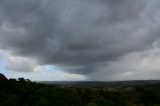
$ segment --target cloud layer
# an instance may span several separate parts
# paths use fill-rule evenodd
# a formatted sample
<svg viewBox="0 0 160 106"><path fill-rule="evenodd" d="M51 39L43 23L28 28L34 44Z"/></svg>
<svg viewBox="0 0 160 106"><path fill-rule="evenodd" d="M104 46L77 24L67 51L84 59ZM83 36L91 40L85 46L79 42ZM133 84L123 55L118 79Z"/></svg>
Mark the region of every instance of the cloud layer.
<svg viewBox="0 0 160 106"><path fill-rule="evenodd" d="M59 67L63 72L86 75L92 78L89 79L97 79L101 78L100 73L105 72L105 77L99 80L102 80L109 76L113 77L119 73L124 74L130 75L138 70L134 68L131 72L125 71L124 73L122 66L129 65L130 68L132 61L132 56L126 59L128 55L134 55L135 52L140 54L143 52L147 52L153 49L156 43L156 48L160 48L158 47L160 36L160 19L159 21L160 13L159 0L119 0L84 0L35 0L0 0L0 49L9 52L9 60L7 68L11 70L26 72L34 71L35 68L39 66L52 65ZM117 64L117 62L126 60L124 63L120 63L113 68L111 64ZM141 71L146 69L145 66ZM122 69L118 69L120 65ZM135 61L142 61L138 59Z"/></svg>

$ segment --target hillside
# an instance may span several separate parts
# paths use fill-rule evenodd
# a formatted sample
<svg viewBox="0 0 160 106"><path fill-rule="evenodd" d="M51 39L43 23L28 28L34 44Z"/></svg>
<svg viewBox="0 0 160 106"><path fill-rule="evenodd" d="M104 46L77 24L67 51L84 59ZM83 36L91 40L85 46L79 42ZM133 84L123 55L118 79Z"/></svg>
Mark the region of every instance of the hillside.
<svg viewBox="0 0 160 106"><path fill-rule="evenodd" d="M17 79L7 79L4 75L0 74L0 106L160 106L160 100L159 102L160 94L160 83L154 83L157 81L137 81L140 82L146 82L142 84L144 85L139 86L139 84L132 84L135 86L132 86L126 82L114 82L110 83L112 86L115 83L116 87L120 86L119 87L123 86L122 88L118 90L109 90L105 88L109 85L109 84L109 82L107 86L106 82L77 82L75 83L71 82L64 86L64 84L57 84L46 84L31 82L30 80L22 78ZM111 86L109 87L113 88L115 87ZM133 89L129 89L130 86ZM133 83L132 81L128 83ZM94 85L97 87L92 87ZM100 87L99 85L104 85ZM125 86L122 85L125 83Z"/></svg>

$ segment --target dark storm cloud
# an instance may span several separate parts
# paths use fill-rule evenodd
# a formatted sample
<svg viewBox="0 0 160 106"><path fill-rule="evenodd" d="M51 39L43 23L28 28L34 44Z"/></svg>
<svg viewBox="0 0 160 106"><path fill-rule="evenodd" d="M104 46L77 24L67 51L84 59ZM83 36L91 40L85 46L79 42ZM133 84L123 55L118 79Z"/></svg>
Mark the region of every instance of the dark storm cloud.
<svg viewBox="0 0 160 106"><path fill-rule="evenodd" d="M147 49L151 47L155 40L159 39L159 21L157 17L159 17L159 1L157 0L150 1L150 0L92 0L25 0L0 0L0 47L3 49L8 50L16 55L25 56L29 58L36 58L41 65L45 65L50 64L56 65L60 67L65 71L75 73L83 73L81 74L91 73L102 69L106 62L115 61L121 56L135 51L139 51Z"/></svg>

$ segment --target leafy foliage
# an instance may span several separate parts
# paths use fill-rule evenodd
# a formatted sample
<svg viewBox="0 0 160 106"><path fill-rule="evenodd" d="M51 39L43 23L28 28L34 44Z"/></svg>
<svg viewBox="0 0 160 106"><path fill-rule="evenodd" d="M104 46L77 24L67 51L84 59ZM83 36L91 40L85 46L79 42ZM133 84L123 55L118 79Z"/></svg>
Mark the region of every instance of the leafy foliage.
<svg viewBox="0 0 160 106"><path fill-rule="evenodd" d="M8 79L2 74L0 74L0 106L160 106L159 97L160 99L160 84L150 86L138 87L134 87L134 89L130 90L114 90L108 91L107 89L103 88L86 88L70 87L66 87L53 85L49 85L32 82L23 78L19 78L18 80L14 79Z"/></svg>

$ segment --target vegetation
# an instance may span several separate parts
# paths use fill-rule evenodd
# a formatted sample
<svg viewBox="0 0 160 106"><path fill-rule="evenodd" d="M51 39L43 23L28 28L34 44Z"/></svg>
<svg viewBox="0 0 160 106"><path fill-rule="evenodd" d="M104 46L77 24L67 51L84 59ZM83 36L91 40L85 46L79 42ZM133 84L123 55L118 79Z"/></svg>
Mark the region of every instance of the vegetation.
<svg viewBox="0 0 160 106"><path fill-rule="evenodd" d="M49 85L32 82L23 78L19 78L18 80L14 79L7 79L4 75L0 74L0 106L160 106L160 100L159 102L160 94L160 84L151 85L149 86L145 86L135 87L134 89L126 90L119 90L115 91L115 90L108 91L107 89L103 88L87 88L69 87L65 87L53 85Z"/></svg>

